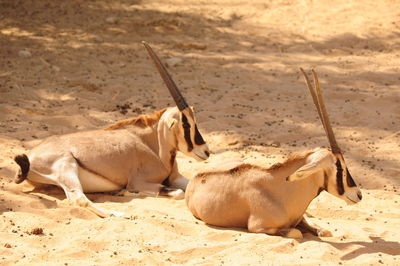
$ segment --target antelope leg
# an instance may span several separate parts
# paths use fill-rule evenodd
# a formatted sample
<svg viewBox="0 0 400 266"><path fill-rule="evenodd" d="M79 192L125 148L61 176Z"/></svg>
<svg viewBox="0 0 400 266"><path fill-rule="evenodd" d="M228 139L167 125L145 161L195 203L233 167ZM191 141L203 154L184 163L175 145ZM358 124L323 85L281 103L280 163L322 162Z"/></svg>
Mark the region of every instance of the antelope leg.
<svg viewBox="0 0 400 266"><path fill-rule="evenodd" d="M71 156L65 156L58 160L53 166L55 170L55 174L56 178L55 181L57 185L61 187L64 191L68 200L74 205L84 207L91 211L97 215L103 218L111 216L123 216L123 213L112 211L108 211L94 205L94 203L89 200L83 192L82 186L79 179L78 174L78 165L75 159Z"/></svg>
<svg viewBox="0 0 400 266"><path fill-rule="evenodd" d="M297 226L297 227L301 232L306 233L310 233L316 236L325 237L331 237L332 235L333 234L329 231L318 226L314 225L310 225L304 217L302 219Z"/></svg>

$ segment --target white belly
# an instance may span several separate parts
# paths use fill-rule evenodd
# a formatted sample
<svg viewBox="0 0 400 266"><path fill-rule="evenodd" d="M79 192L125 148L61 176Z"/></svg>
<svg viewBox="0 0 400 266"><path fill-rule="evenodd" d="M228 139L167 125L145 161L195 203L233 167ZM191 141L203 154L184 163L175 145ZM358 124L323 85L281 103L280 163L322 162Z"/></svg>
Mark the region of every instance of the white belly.
<svg viewBox="0 0 400 266"><path fill-rule="evenodd" d="M80 167L78 169L78 176L84 192L104 192L117 191L123 189L124 187L116 184L105 178L88 171Z"/></svg>

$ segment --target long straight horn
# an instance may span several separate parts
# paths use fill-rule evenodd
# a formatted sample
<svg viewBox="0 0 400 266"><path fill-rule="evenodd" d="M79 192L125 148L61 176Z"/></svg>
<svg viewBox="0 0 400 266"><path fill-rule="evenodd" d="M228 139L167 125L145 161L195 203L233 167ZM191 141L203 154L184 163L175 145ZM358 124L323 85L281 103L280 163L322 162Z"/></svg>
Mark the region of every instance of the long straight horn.
<svg viewBox="0 0 400 266"><path fill-rule="evenodd" d="M153 61L162 78L173 98L179 110L181 111L189 107L186 101L178 89L175 83L158 57L154 52L152 49L146 42L142 41L142 42L146 49L150 57Z"/></svg>
<svg viewBox="0 0 400 266"><path fill-rule="evenodd" d="M312 97L314 104L315 105L319 116L323 126L326 133L327 134L328 134L324 121L320 108L318 101L318 99L315 91L311 84L309 79L307 75L303 69L301 67L300 69L305 79L306 84L309 91Z"/></svg>
<svg viewBox="0 0 400 266"><path fill-rule="evenodd" d="M324 125L330 144L333 153L341 153L341 151L338 145L332 129L328 114L327 113L322 93L322 89L320 87L319 81L316 73L312 68L312 72L314 80L315 87L317 95L321 113L324 121Z"/></svg>
<svg viewBox="0 0 400 266"><path fill-rule="evenodd" d="M313 69L312 72L314 81L315 89L312 87L310 82L306 74L302 68L300 68L300 69L304 76L306 81L307 86L312 96L315 105L327 136L330 143L331 149L333 153L341 153L341 151L336 141L331 125L326 109L323 98L322 92L316 72Z"/></svg>

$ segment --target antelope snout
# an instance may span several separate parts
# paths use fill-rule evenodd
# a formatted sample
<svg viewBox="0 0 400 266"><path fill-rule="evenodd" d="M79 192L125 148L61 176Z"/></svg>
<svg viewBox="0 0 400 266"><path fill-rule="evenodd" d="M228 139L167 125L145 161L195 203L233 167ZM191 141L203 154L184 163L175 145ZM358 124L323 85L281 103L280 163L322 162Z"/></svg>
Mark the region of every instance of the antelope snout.
<svg viewBox="0 0 400 266"><path fill-rule="evenodd" d="M196 156L196 160L199 161L203 161L208 159L210 155L210 152L207 145L205 144L200 147L196 148L192 151Z"/></svg>
<svg viewBox="0 0 400 266"><path fill-rule="evenodd" d="M360 202L362 199L362 193L360 189L356 188L350 190L345 193L346 201L346 202L350 204L354 204Z"/></svg>

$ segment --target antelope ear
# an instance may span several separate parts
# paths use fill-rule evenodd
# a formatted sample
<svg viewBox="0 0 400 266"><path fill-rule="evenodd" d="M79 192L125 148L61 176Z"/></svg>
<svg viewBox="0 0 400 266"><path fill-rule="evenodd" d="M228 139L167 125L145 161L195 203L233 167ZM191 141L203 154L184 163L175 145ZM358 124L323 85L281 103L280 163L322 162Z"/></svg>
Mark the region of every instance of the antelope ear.
<svg viewBox="0 0 400 266"><path fill-rule="evenodd" d="M178 120L177 119L173 117L169 117L167 121L168 130L169 129L171 129L174 125L178 123Z"/></svg>
<svg viewBox="0 0 400 266"><path fill-rule="evenodd" d="M333 158L331 154L328 150L319 148L317 148L307 159L307 163L298 169L292 174L288 177L285 179L288 181L292 181L304 179L308 177L318 171L322 169L328 168L334 164Z"/></svg>
<svg viewBox="0 0 400 266"><path fill-rule="evenodd" d="M286 178L286 181L290 181L288 182L304 179L308 177L315 172L320 169L320 166L318 166L317 162L313 161L315 162L311 162L301 167L292 174Z"/></svg>

